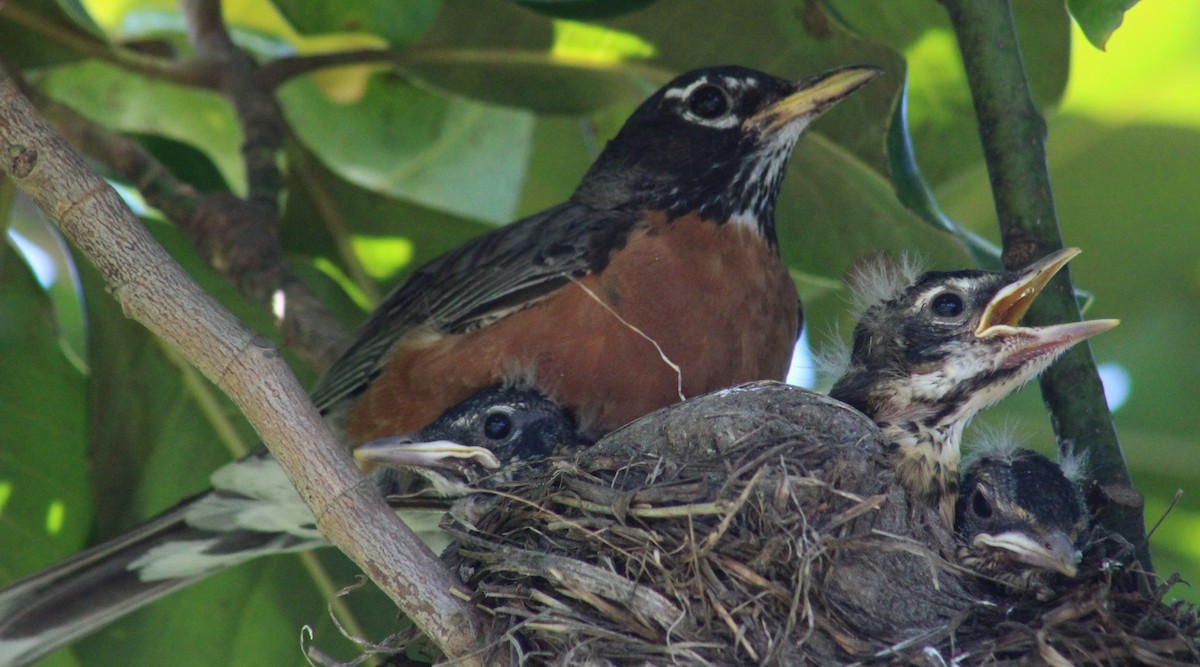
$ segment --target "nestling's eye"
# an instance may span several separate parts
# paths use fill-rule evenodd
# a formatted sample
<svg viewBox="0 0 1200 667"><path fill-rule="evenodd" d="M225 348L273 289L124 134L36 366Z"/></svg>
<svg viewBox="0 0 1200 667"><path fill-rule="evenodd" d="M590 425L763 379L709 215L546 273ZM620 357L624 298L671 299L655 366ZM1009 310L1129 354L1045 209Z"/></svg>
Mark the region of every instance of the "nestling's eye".
<svg viewBox="0 0 1200 667"><path fill-rule="evenodd" d="M931 308L934 315L944 318L954 318L962 314L965 308L965 303L960 295L950 292L944 292L934 297L931 303Z"/></svg>
<svg viewBox="0 0 1200 667"><path fill-rule="evenodd" d="M971 511L978 517L982 519L986 519L990 518L993 512L992 507L983 493L977 490L972 496L971 501Z"/></svg>
<svg viewBox="0 0 1200 667"><path fill-rule="evenodd" d="M688 109L699 118L711 120L719 118L727 114L731 107L731 102L725 91L718 87L710 84L698 86L690 95L687 100Z"/></svg>
<svg viewBox="0 0 1200 667"><path fill-rule="evenodd" d="M513 423L511 417L505 413L495 412L490 414L485 418L484 427L484 433L487 438L494 440L500 440L506 438L511 434L513 427Z"/></svg>

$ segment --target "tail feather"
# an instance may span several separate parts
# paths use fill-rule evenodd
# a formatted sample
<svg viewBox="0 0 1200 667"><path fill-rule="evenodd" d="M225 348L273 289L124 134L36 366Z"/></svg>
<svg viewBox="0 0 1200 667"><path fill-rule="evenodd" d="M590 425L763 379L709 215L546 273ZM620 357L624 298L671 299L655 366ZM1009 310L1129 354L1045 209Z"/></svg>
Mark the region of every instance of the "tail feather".
<svg viewBox="0 0 1200 667"><path fill-rule="evenodd" d="M72 642L99 629L157 599L219 571L265 555L306 550L327 544L317 530L312 516L274 459L259 453L225 466L213 475L215 489L192 498L127 533L96 546L0 590L0 667L27 665ZM442 511L408 511L402 515L411 528L435 548L446 545L446 536L436 527ZM384 495L401 492L406 482L390 470L380 469L372 479Z"/></svg>
<svg viewBox="0 0 1200 667"><path fill-rule="evenodd" d="M309 549L325 542L283 533L266 533L252 530L214 531L195 528L188 524L188 514L215 494L211 493L189 501L123 535L96 546L0 590L0 667L12 667L29 664L68 644L107 625L149 603L220 570L266 554Z"/></svg>

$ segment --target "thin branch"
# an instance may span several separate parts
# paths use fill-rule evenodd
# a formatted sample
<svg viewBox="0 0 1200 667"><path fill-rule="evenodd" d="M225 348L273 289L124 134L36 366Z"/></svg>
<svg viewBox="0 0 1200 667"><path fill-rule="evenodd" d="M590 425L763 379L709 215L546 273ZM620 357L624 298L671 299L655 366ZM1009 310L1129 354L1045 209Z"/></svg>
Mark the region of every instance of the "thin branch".
<svg viewBox="0 0 1200 667"><path fill-rule="evenodd" d="M1045 122L1034 105L1020 50L1009 0L942 0L954 25L973 98L1004 245L1003 261L1010 268L1017 268L1062 247L1045 152ZM1105 492L1108 503L1099 511L1098 522L1138 545L1137 556L1145 570L1152 567L1145 535L1141 497L1133 487L1089 345L1077 345L1041 376L1042 392L1061 446L1088 451L1092 477ZM1028 321L1037 325L1081 320L1075 299L1068 267L1062 269L1028 314Z"/></svg>
<svg viewBox="0 0 1200 667"><path fill-rule="evenodd" d="M402 56L398 51L387 49L360 49L352 50L280 57L262 65L262 78L273 91L294 77L323 69L343 66L399 62Z"/></svg>
<svg viewBox="0 0 1200 667"><path fill-rule="evenodd" d="M12 2L0 2L0 17L7 19L20 26L82 55L112 64L128 71L156 79L169 81L183 85L214 89L218 85L215 70L190 60L168 61L131 52L103 42L85 33L70 29Z"/></svg>
<svg viewBox="0 0 1200 667"><path fill-rule="evenodd" d="M220 2L216 0L181 0L180 6L197 59L217 71L221 89L233 105L244 134L242 152L247 172L248 200L277 216L284 180L276 160L286 135L286 125L272 92L261 79L259 67L252 58L234 44L222 19Z"/></svg>
<svg viewBox="0 0 1200 667"><path fill-rule="evenodd" d="M269 340L255 335L196 285L149 234L117 195L37 113L8 76L0 69L0 167L55 220L66 237L96 266L127 314L172 345L237 404L289 476L315 516L320 531L352 559L451 657L467 656L483 638L481 618L465 600L464 587L402 523L349 458Z"/></svg>

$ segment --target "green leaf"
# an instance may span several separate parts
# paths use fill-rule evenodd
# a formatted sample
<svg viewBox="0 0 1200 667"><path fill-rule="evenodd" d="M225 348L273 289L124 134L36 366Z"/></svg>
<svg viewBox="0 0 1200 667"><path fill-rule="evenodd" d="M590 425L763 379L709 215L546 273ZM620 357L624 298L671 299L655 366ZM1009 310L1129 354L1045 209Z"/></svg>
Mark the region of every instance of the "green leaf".
<svg viewBox="0 0 1200 667"><path fill-rule="evenodd" d="M5 59L12 65L22 69L29 69L79 61L84 56L72 46L77 42L92 42L99 43L94 34L90 34L75 21L80 16L68 14L61 5L53 0L12 0L4 4L4 11L0 11L0 41Z"/></svg>
<svg viewBox="0 0 1200 667"><path fill-rule="evenodd" d="M1122 23L1124 18L1124 13L1137 4L1138 0L1067 0L1066 5L1071 15L1081 28L1088 39L1097 49L1104 50L1108 40Z"/></svg>
<svg viewBox="0 0 1200 667"><path fill-rule="evenodd" d="M825 284L839 283L851 266L862 257L882 252L895 256L902 253L916 254L935 268L962 268L969 262L967 253L952 235L934 229L898 202L888 180L852 153L820 135L810 135L801 140L786 179L777 211L780 247L785 259L794 271L821 279L811 282ZM822 289L804 295L805 328L815 344L838 330L849 331L853 324L847 317L845 294Z"/></svg>
<svg viewBox="0 0 1200 667"><path fill-rule="evenodd" d="M220 95L209 91L184 87L135 75L97 60L52 69L38 83L51 96L112 130L160 135L192 145L204 152L219 169L224 180L240 192L246 188L240 153L241 130L229 105Z"/></svg>
<svg viewBox="0 0 1200 667"><path fill-rule="evenodd" d="M306 2L299 0L270 0L299 33L310 35L344 32L365 32L379 35L385 38L392 47L404 46L424 33L433 22L440 9L440 2L429 0L341 0L335 2Z"/></svg>
<svg viewBox="0 0 1200 667"><path fill-rule="evenodd" d="M368 282L367 289L374 290L376 298L383 292L379 285L392 286L414 269L471 238L491 229L491 225L451 215L366 189L342 178L319 162L293 153L292 162L297 166L291 173L290 190L292 194L284 211L281 241L288 254L306 263L313 258L322 258L338 266L343 273ZM403 246L406 258L390 257L394 270L385 276L372 274L368 269L371 262L387 260L353 257L361 268L350 265L343 253L382 246ZM333 301L345 321L350 314L342 296ZM359 310L352 325L361 320L364 314Z"/></svg>
<svg viewBox="0 0 1200 667"><path fill-rule="evenodd" d="M534 117L526 112L500 108L460 99L450 99L422 91L394 78L374 76L362 100L346 106L327 99L310 79L293 80L280 91L286 116L301 141L340 176L366 188L454 214L503 223L513 217L528 155Z"/></svg>
<svg viewBox="0 0 1200 667"><path fill-rule="evenodd" d="M994 270L1002 270L1001 252L998 247L953 220L943 212L926 183L917 164L908 132L905 111L907 107L906 98L902 96L893 115L888 134L888 153L892 182L899 200L912 211L934 227L957 237L971 253L977 266Z"/></svg>
<svg viewBox="0 0 1200 667"><path fill-rule="evenodd" d="M465 95L481 100L545 113L584 114L618 102L640 101L675 75L672 70L652 66L645 61L655 54L655 47L637 35L596 25L551 19L505 2L481 3L447 0L439 21L416 46L403 54L397 66L406 74L433 88Z"/></svg>
<svg viewBox="0 0 1200 667"><path fill-rule="evenodd" d="M85 408L85 377L63 354L59 346L56 322L50 300L19 255L6 244L0 244L0 348L8 351L0 356L0 431L0 586L78 550L90 531L93 512L82 462L87 448L87 422Z"/></svg>
<svg viewBox="0 0 1200 667"><path fill-rule="evenodd" d="M81 0L55 0L55 3L65 16L69 18L75 26L95 37L103 38L104 32L96 23L87 9Z"/></svg>
<svg viewBox="0 0 1200 667"><path fill-rule="evenodd" d="M878 3L865 0L825 0L838 24L851 32L899 51L904 55L905 69L893 72L907 83L907 125L912 145L928 184L935 190L958 176L965 167L983 162L972 101L956 40L944 10L939 4L931 2ZM1034 99L1040 109L1050 109L1059 103L1066 88L1070 58L1070 20L1061 4L1042 0L1016 0L1012 6Z"/></svg>

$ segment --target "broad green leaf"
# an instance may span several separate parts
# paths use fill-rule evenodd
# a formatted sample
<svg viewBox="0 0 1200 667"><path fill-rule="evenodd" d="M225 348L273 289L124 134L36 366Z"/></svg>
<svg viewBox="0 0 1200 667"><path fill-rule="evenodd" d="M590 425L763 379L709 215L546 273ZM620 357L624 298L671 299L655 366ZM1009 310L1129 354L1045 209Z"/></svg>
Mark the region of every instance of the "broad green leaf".
<svg viewBox="0 0 1200 667"><path fill-rule="evenodd" d="M322 257L338 266L343 274L354 276L358 269L350 265L342 253L349 251L356 254L353 261L363 265L364 277L377 297L416 267L490 229L491 225L447 214L366 189L338 176L319 162L293 154L292 191L282 222L282 242L286 251L298 259ZM403 256L357 257L357 250L386 251L398 248ZM378 276L368 269L373 262L378 266L391 265L394 270ZM337 312L349 314L343 305Z"/></svg>
<svg viewBox="0 0 1200 667"><path fill-rule="evenodd" d="M345 178L364 187L454 214L496 222L510 221L515 209L520 185L523 180L533 122L532 114L459 99L449 99L426 92L390 77L374 76L363 98L353 105L337 104L322 96L310 80L293 80L279 93L289 122L299 138L330 168Z"/></svg>
<svg viewBox="0 0 1200 667"><path fill-rule="evenodd" d="M1066 5L1071 14L1089 40L1097 49L1104 50L1108 40L1123 22L1125 12L1137 4L1138 0L1067 0Z"/></svg>
<svg viewBox="0 0 1200 667"><path fill-rule="evenodd" d="M983 162L972 102L956 39L944 9L936 2L902 3L880 3L863 0L824 0L839 23L852 32L903 52L907 70L907 119L912 148L926 180L935 189L958 175L964 167ZM1060 3L1037 0L1015 0L1013 9L1022 51L1035 102L1043 110L1054 107L1060 101L1066 87L1070 52L1070 20Z"/></svg>
<svg viewBox="0 0 1200 667"><path fill-rule="evenodd" d="M57 327L50 300L18 253L6 243L0 243L0 349L6 350L0 357L0 435L0 587L78 550L91 529L92 509L82 462L87 445L87 420L85 410L85 377L63 354L59 345Z"/></svg>
<svg viewBox="0 0 1200 667"><path fill-rule="evenodd" d="M239 149L242 135L231 108L218 94L209 91L183 87L134 75L97 60L52 69L38 83L51 96L101 124L118 131L160 135L195 146L204 152L220 170L222 177L238 191L244 191L244 176Z"/></svg>
<svg viewBox="0 0 1200 667"><path fill-rule="evenodd" d="M655 67L645 61L656 53L654 46L637 35L600 26L552 19L506 2L468 2L464 0L447 0L437 23L413 48L401 54L398 64L402 72L428 86L495 103L547 113L587 113L617 102L639 101L673 76L672 70Z"/></svg>
<svg viewBox="0 0 1200 667"><path fill-rule="evenodd" d="M888 180L852 153L818 134L802 138L791 165L777 211L780 247L785 259L794 270L821 279L813 282L815 289L804 295L805 327L814 345L831 335L836 327L848 332L854 323L847 320L846 295L842 290L830 292L823 286L838 283L856 260L868 255L909 253L923 257L932 268L961 268L970 264L967 253L951 235L935 230L899 203Z"/></svg>
<svg viewBox="0 0 1200 667"><path fill-rule="evenodd" d="M940 208L917 166L906 122L906 97L902 96L898 103L889 128L888 141L888 155L892 182L899 200L912 211L935 228L951 234L958 238L971 253L977 266L995 270L1002 269L1000 248L949 218Z"/></svg>
<svg viewBox="0 0 1200 667"><path fill-rule="evenodd" d="M367 32L382 36L393 47L401 47L419 37L432 23L440 8L440 2L429 0L341 0L337 2L303 2L299 0L270 0L273 4L299 33L309 35L342 32Z"/></svg>

